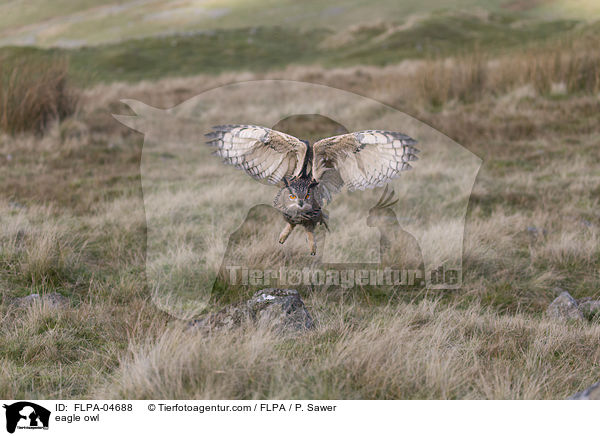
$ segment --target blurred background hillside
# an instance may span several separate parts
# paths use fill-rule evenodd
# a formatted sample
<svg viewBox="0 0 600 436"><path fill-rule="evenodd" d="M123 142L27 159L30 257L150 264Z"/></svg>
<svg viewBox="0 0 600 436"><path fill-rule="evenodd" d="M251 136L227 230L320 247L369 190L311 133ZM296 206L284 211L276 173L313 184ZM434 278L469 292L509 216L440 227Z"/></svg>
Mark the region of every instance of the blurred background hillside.
<svg viewBox="0 0 600 436"><path fill-rule="evenodd" d="M238 70L261 71L293 65L349 66L354 65L392 65L408 58L428 58L467 53L474 50L498 52L519 46L550 45L585 34L594 35L599 33L594 20L600 13L600 3L592 0L460 0L449 2L430 0L397 2L388 0L323 2L314 0L292 1L254 0L250 1L228 0L146 0L116 1L64 0L49 2L41 0L16 1L2 0L0 4L0 57L6 64L15 58L61 56L68 59L74 80L79 84L120 80L135 81L169 76L180 76Z"/></svg>
<svg viewBox="0 0 600 436"><path fill-rule="evenodd" d="M359 0L322 2L317 0L252 0L246 1L232 0L58 0L50 3L42 0L15 1L3 0L0 4L0 40L3 45L28 45L69 47L119 42L127 39L179 33L194 33L208 30L279 26L286 28L309 30L327 29L335 32L361 23L371 25L375 22L385 22L406 28L418 27L418 22L441 10L466 10L483 19L490 13L519 17L523 20L561 20L565 19L588 20L600 11L598 2L590 0L459 0L444 2L434 0L406 1L379 0L375 1ZM456 28L457 32L467 30Z"/></svg>

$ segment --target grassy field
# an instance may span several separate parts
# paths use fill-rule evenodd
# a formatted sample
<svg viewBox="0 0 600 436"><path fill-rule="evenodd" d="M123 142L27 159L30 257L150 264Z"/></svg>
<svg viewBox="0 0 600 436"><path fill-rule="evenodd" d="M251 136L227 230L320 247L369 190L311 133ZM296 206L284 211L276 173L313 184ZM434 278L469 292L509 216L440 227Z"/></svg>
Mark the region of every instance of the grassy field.
<svg viewBox="0 0 600 436"><path fill-rule="evenodd" d="M328 67L360 65L393 65L404 59L426 59L481 51L490 54L499 54L516 47L541 45L545 47L552 42L559 44L567 40L595 34L599 26L572 19L529 20L504 12L481 15L467 12L438 11L416 19L408 26L379 21L372 23L367 22L342 29L327 27L308 29L284 26L279 22L273 25L201 31L194 33L132 39L116 43L76 48L0 47L0 57L6 64L25 57L31 59L62 57L69 61L73 80L81 86L100 82L154 80L169 76L180 77L206 73L215 74L228 71L263 72L291 65L318 65Z"/></svg>
<svg viewBox="0 0 600 436"><path fill-rule="evenodd" d="M11 72L16 60L69 58L71 95L78 103L38 132L0 133L0 396L10 398L244 398L563 399L600 379L600 328L596 319L563 324L543 316L560 286L577 298L600 298L599 264L600 122L600 56L596 26L558 19L559 1L528 12L546 11L553 21L514 25L514 18L482 21L473 15L437 13L407 29L379 26L359 26L346 36L316 24L319 31L269 27L237 29L231 16L231 29L206 34L125 41L117 44L77 49L2 48L1 73ZM270 203L271 191L260 189L207 155L199 142L153 150L142 135L114 120L112 113L133 115L120 99L136 99L158 108L171 108L218 86L257 79L286 79L332 86L370 97L408 114L401 128L416 132L420 139L448 136L483 159L468 206L464 239L462 288L451 292L433 292L418 288L389 297L369 288L349 292L302 290L303 299L318 322L315 330L292 338L250 325L226 333L196 334L185 331L183 319L157 307L153 299L152 272L175 265L169 285L182 287L193 293L202 277L194 267L194 247L188 236L203 234L198 224L208 211L230 230L237 215L248 211L235 199L241 196L250 204ZM208 121L239 122L260 118L251 111L266 107L272 95L233 94L224 117L221 102L208 109ZM219 310L225 302L243 300L252 289L222 287L195 307L199 311ZM276 222L256 237L248 255L259 262L268 260L280 223ZM387 124L387 114L348 107L340 110L351 126ZM12 304L16 297L57 292L69 299L68 306L54 307L41 301L25 308ZM335 233L344 227L334 220L334 252L347 253L356 246L357 237ZM431 171L430 184L440 184L433 171L441 168L427 162L434 144L424 141L421 171ZM220 267L222 242L215 238L205 253L214 272ZM169 224L159 236L175 244L161 258L155 244L159 219ZM332 206L332 218L351 213L352 197L342 196ZM306 254L305 242L299 233L282 250L297 257ZM290 93L289 113L312 110L302 95ZM22 10L19 25L52 17L42 11ZM417 191L401 195L396 213L406 215ZM88 9L90 2L68 2L68 14ZM178 111L194 118L196 106L187 102ZM515 27L510 37L497 42L505 26ZM327 134L327 128L318 124L310 134ZM0 104L12 95L3 87ZM459 173L462 168L449 166L445 171ZM24 118L14 111L13 125ZM430 41L417 50L415 42Z"/></svg>

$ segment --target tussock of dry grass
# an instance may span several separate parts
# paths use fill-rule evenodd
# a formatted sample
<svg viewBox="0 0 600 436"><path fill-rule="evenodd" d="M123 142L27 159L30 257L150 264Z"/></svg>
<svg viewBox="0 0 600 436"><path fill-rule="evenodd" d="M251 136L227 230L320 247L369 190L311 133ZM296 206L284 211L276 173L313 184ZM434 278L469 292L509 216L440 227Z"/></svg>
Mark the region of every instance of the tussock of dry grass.
<svg viewBox="0 0 600 436"><path fill-rule="evenodd" d="M412 110L425 106L440 107L453 102L472 103L491 96L499 97L529 86L533 88L535 94L554 96L577 94L597 95L600 90L600 55L596 48L600 42L594 35L545 44L540 46L513 50L508 54L491 57L480 51L445 59L406 60L396 65L381 67L366 66L328 69L308 66L291 66L281 71L270 71L261 73L239 72L183 78L172 78L160 80L161 86L157 87L153 82L143 81L135 85L122 85L98 86L86 93L86 100L91 105L104 106L119 99L125 91L128 96L158 107L171 107L203 91L234 82L261 79L285 79L324 84L372 97L397 107Z"/></svg>
<svg viewBox="0 0 600 436"><path fill-rule="evenodd" d="M9 269L13 275L21 277L27 282L34 284L46 284L55 282L70 270L75 268L79 260L75 251L74 236L66 232L66 226L55 220L53 215L48 208L35 208L27 213L17 210L10 214L6 214L0 218L3 229L3 233L0 238L0 255L5 267Z"/></svg>
<svg viewBox="0 0 600 436"><path fill-rule="evenodd" d="M158 339L131 345L128 356L112 381L96 394L102 397L149 399L154 398L192 398L199 399L246 398L407 399L452 399L456 398L521 399L562 398L594 381L598 374L594 363L599 357L600 327L568 326L525 316L500 316L475 306L463 311L431 301L424 301L418 304L406 304L374 310L345 305L337 309L324 305L313 310L321 323L316 331L295 337L283 338L270 332L249 327L232 332L205 335L182 331L180 327L168 328ZM318 304L321 298L313 296L311 303Z"/></svg>
<svg viewBox="0 0 600 436"><path fill-rule="evenodd" d="M533 86L536 92L543 95L560 95L578 93L588 93L594 95L600 93L600 54L590 45L575 47L568 45L549 52L531 49L505 57L490 59L480 53L472 54L451 60L431 61L424 63L416 77L417 95L421 100L437 108L453 100L468 103L479 100L486 95L501 95L524 86Z"/></svg>
<svg viewBox="0 0 600 436"><path fill-rule="evenodd" d="M76 91L68 85L68 67L66 62L61 60L49 61L16 61L8 62L4 59L0 59L0 130L12 134L28 131L39 133L46 129L51 122L57 119L63 119L75 112L77 105L78 95Z"/></svg>
<svg viewBox="0 0 600 436"><path fill-rule="evenodd" d="M157 325L154 311L145 304L143 299L132 300L133 293L129 294L128 308L118 306L118 302L103 296L100 302L93 297L94 293L90 292L90 297L84 297L87 301L72 297L71 307L54 307L41 300L29 307L21 308L10 306L6 300L2 305L2 323L0 327L0 367L0 395L7 398L53 398L80 397L86 395L90 386L102 382L108 371L116 365L129 335L138 334L141 328L147 334L151 334L146 324L153 322ZM55 290L47 287L38 287L37 291L43 293Z"/></svg>

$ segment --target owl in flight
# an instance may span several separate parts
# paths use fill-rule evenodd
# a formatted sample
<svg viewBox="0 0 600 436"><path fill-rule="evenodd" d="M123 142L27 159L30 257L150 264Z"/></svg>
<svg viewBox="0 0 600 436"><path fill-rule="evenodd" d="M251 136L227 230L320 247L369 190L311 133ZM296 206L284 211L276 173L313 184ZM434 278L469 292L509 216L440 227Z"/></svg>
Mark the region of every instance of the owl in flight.
<svg viewBox="0 0 600 436"><path fill-rule="evenodd" d="M254 125L222 125L213 127L211 132L207 134L207 144L216 148L215 154L221 157L224 162L242 170L255 179L268 184L278 185L280 189L273 202L274 207L281 212L287 224L279 236L279 243L284 243L296 225L304 226L307 234L311 255L317 254L314 230L317 224L323 224L327 228L327 214L322 208L331 201L333 195L345 187L350 191L383 186L392 179L399 176L400 172L411 168L409 161L417 160L418 151L414 146L415 140L401 133L377 130L367 130L330 137L318 141L311 146L308 142L278 131Z"/></svg>

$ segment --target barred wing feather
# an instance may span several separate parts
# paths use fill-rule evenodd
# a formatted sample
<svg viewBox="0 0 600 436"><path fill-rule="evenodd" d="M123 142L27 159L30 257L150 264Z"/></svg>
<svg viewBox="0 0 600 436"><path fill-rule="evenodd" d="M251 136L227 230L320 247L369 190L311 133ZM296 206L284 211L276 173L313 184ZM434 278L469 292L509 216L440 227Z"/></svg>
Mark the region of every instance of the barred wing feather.
<svg viewBox="0 0 600 436"><path fill-rule="evenodd" d="M339 174L344 184L349 191L360 190L384 185L392 179L398 177L402 171L411 169L409 162L417 159L416 155L419 151L414 146L415 140L406 135L395 132L376 130L366 130L323 139L315 143L313 147L314 156L312 174L317 181L325 174L327 169L334 168Z"/></svg>
<svg viewBox="0 0 600 436"><path fill-rule="evenodd" d="M298 176L302 169L307 153L307 145L293 136L264 127L249 125L222 125L213 127L212 131L206 135L208 139L207 144L216 147L215 154L221 157L224 162L242 170L255 179L271 184L278 184L284 177L288 178Z"/></svg>

